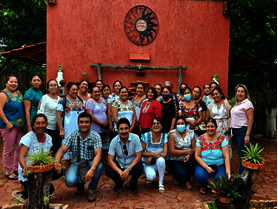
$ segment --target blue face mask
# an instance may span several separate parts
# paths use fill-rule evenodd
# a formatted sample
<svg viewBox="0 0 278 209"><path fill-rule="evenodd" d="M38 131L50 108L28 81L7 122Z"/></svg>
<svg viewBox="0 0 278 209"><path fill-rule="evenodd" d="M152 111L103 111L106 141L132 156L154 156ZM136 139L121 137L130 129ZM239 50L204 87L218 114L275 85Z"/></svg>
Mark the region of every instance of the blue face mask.
<svg viewBox="0 0 278 209"><path fill-rule="evenodd" d="M181 133L185 130L185 125L177 125L177 131Z"/></svg>
<svg viewBox="0 0 278 209"><path fill-rule="evenodd" d="M165 93L167 94L163 93L162 95L163 99L167 101L170 97L170 94Z"/></svg>
<svg viewBox="0 0 278 209"><path fill-rule="evenodd" d="M191 94L186 94L185 96L184 94L184 98L186 101L190 101L191 99Z"/></svg>

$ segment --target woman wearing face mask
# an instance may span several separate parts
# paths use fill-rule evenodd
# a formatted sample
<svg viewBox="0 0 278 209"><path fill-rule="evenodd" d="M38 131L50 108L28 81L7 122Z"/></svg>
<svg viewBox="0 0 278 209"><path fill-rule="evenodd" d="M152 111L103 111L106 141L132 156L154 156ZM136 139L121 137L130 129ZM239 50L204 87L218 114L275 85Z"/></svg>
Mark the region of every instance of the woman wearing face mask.
<svg viewBox="0 0 278 209"><path fill-rule="evenodd" d="M210 92L210 94L204 98L204 102L205 102L207 106L214 101L212 94L212 90L215 88L219 87L219 86L216 82L212 82L211 84L210 82L210 88L209 86Z"/></svg>
<svg viewBox="0 0 278 209"><path fill-rule="evenodd" d="M139 130L140 134L145 134L143 133L149 132L152 125L152 119L155 117L161 117L161 104L156 100L157 96L157 93L154 87L149 87L147 90L146 94L147 100L143 102L141 109L138 124L139 122Z"/></svg>
<svg viewBox="0 0 278 209"><path fill-rule="evenodd" d="M180 84L179 91L180 89L179 99L180 97L179 103L180 103L184 102L184 98L183 95L184 97L185 88L189 86L185 83L181 83L183 84Z"/></svg>
<svg viewBox="0 0 278 209"><path fill-rule="evenodd" d="M157 93L157 97L156 100L160 102L163 100L162 95L162 85L160 84L156 84L155 87Z"/></svg>
<svg viewBox="0 0 278 209"><path fill-rule="evenodd" d="M194 132L190 130L186 129L186 119L182 116L178 116L176 120L175 129L170 131L169 136L169 140L168 144L170 153L169 160L170 158L169 165L171 170L174 178L173 180L176 185L178 180L185 179L186 183L186 187L188 190L192 189L192 185L189 181L194 172L196 165L194 154L195 150L195 143Z"/></svg>
<svg viewBox="0 0 278 209"><path fill-rule="evenodd" d="M161 132L162 128L161 119L162 118L156 117L152 120L152 128L151 132L148 132L142 135L142 154L143 158L142 160L144 163L144 169L146 176L148 185L149 184L151 184L153 179L156 177L156 172L158 172L159 176L159 192L162 193L165 191L163 183L164 174L165 170L165 158L167 154L167 150L168 134L163 133Z"/></svg>
<svg viewBox="0 0 278 209"><path fill-rule="evenodd" d="M124 87L121 87L119 91L120 97L119 99L115 101L112 105L112 113L113 119L117 125L119 119L122 118L126 118L129 120L130 124L130 132L132 132L135 125L136 119L136 114L134 106L132 102L128 100L128 91L127 87L123 86ZM114 130L114 131L118 133L117 131L117 127L115 124Z"/></svg>
<svg viewBox="0 0 278 209"><path fill-rule="evenodd" d="M60 148L62 140L60 136L59 135L59 130L57 126L57 110L58 102L60 98L57 94L58 88L58 84L56 80L54 79L50 79L47 83L47 94L42 97L38 110L38 113L44 114L47 118L48 123L45 132L46 133L51 136L53 145L51 149L53 155L55 155L59 148Z"/></svg>
<svg viewBox="0 0 278 209"><path fill-rule="evenodd" d="M161 117L163 126L162 129L162 133L167 133L171 130L174 129L175 120L176 116L176 110L175 112L176 106L175 108L175 103L172 98L172 90L170 87L166 86L162 88L162 93L163 101L160 102L162 109Z"/></svg>
<svg viewBox="0 0 278 209"><path fill-rule="evenodd" d="M39 103L43 95L43 94L39 89L42 83L42 78L40 75L36 74L33 74L31 78L31 85L32 85L25 93L23 98L24 100L25 111L27 126L26 130L29 132L32 131L32 127L31 126L33 119L33 117L37 114Z"/></svg>
<svg viewBox="0 0 278 209"><path fill-rule="evenodd" d="M207 83L203 86L204 94L202 97L202 99L203 101L206 96L209 96L210 92L210 83Z"/></svg>
<svg viewBox="0 0 278 209"><path fill-rule="evenodd" d="M89 82L86 80L82 80L80 83L79 88L78 95L83 101L84 105L86 105L86 103L91 96L87 91L88 91L89 86Z"/></svg>
<svg viewBox="0 0 278 209"><path fill-rule="evenodd" d="M202 120L202 107L198 104L200 103L195 103L192 97L192 91L188 86L185 90L184 98L185 100L181 105L179 109L179 115L183 115L186 119L187 124L191 124L186 128L190 128L192 130L194 130L197 125L201 124Z"/></svg>
<svg viewBox="0 0 278 209"><path fill-rule="evenodd" d="M113 120L111 108L113 103L120 98L119 95L119 90L122 86L122 85L121 81L117 80L113 83L114 94L113 92L111 95L110 94L107 100L107 105L108 117L109 123L110 139L112 140L114 137L113 129L115 125Z"/></svg>
<svg viewBox="0 0 278 209"><path fill-rule="evenodd" d="M136 122L135 126L133 130L133 133L137 134L140 138L139 127L138 120L140 115L141 107L143 103L146 99L145 92L145 84L142 82L138 82L136 86L136 96L133 97L132 101L135 108L136 116Z"/></svg>
<svg viewBox="0 0 278 209"><path fill-rule="evenodd" d="M78 129L78 115L85 111L85 107L83 102L77 97L78 93L78 86L77 84L73 82L68 82L67 87L68 94L66 97L62 98L58 101L57 112L57 124L59 129L60 135L61 138L64 139L74 130ZM69 169L71 156L72 154L70 150L66 153L65 152L64 158L66 161L66 167Z"/></svg>

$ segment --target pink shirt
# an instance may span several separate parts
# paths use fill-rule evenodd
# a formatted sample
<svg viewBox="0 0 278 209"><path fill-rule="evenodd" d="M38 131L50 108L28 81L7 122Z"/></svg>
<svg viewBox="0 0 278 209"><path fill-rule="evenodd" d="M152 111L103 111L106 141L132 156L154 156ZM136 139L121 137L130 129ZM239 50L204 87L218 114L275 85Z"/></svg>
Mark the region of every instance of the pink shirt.
<svg viewBox="0 0 278 209"><path fill-rule="evenodd" d="M241 102L242 103L237 104L232 108L231 113L231 123L230 127L233 128L241 128L245 126L247 127L248 125L248 119L246 113L247 110L251 108L254 109L254 107L250 100L246 99Z"/></svg>

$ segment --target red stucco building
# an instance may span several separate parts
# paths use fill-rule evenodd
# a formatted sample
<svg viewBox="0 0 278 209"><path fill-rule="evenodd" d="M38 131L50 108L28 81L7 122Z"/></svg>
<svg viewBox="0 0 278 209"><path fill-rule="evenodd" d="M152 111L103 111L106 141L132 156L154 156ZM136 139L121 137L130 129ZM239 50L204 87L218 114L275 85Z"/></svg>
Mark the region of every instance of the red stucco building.
<svg viewBox="0 0 278 209"><path fill-rule="evenodd" d="M83 71L87 71L90 82L98 79L97 69L89 66L94 63L127 65L164 66L186 66L187 70L182 70L182 82L186 82L191 87L197 85L202 86L207 82L211 82L211 77L214 73L218 73L219 81L223 91L227 93L228 85L229 34L230 16L222 14L224 2L216 1L162 0L158 1L148 0L92 0L57 0L57 4L48 4L47 13L47 79L56 78L58 65L62 65L64 69L64 78L66 82L81 80ZM128 69L119 70L111 69L102 69L102 80L107 84L112 85L113 81L117 79L121 80L125 86L131 87L131 82L142 81L148 82L150 86L169 80L174 84L174 91L177 91L178 77L178 70L165 71L149 70L145 71L145 75L135 75L136 70ZM152 26L155 31L151 30L151 35L156 36L150 43L141 45L140 32L149 26L147 21L139 21L142 10L135 11L130 15L129 10L139 5L146 6L154 12L150 16L155 14L156 18L150 19L159 26ZM133 32L130 28L132 24L127 25L126 18L134 18ZM131 41L129 37L130 33L139 40L137 44ZM136 58L134 54L142 54ZM145 36L144 42L147 40Z"/></svg>

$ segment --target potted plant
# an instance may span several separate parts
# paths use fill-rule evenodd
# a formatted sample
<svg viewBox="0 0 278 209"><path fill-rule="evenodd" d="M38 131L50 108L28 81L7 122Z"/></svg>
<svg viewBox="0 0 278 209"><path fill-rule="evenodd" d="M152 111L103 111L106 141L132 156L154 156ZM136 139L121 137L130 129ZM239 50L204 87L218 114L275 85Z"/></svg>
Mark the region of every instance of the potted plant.
<svg viewBox="0 0 278 209"><path fill-rule="evenodd" d="M32 172L33 173L39 173L48 171L52 169L55 161L53 157L52 157L50 152L44 152L44 150L42 149L38 152L40 153L35 153L31 154L25 159L28 161L34 161L28 166L28 170Z"/></svg>
<svg viewBox="0 0 278 209"><path fill-rule="evenodd" d="M250 148L248 148L245 144L246 150L241 150L246 153L244 157L242 157L242 162L243 166L244 166L250 169L257 170L261 170L264 166L264 158L259 154L263 151L264 147L263 149L259 149L258 142L254 147L250 142Z"/></svg>
<svg viewBox="0 0 278 209"><path fill-rule="evenodd" d="M215 183L211 181L210 180L210 185L208 186L214 194L214 196L218 197L218 200L223 203L231 203L236 199L240 197L239 193L237 191L237 187L233 184L233 180L234 176L231 176L229 179L228 175L224 176L226 177L220 176Z"/></svg>
<svg viewBox="0 0 278 209"><path fill-rule="evenodd" d="M89 74L85 71L83 71L82 74L82 78L83 80L87 80L87 75Z"/></svg>

